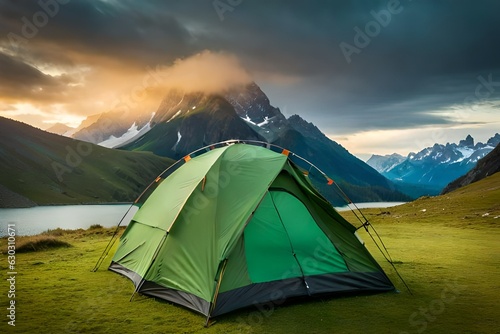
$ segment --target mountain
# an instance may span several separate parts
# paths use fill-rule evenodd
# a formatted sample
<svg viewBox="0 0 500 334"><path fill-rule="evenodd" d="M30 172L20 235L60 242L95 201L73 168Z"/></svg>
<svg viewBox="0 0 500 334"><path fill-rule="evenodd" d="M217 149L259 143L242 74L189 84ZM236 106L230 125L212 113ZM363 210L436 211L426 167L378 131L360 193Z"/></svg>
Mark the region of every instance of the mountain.
<svg viewBox="0 0 500 334"><path fill-rule="evenodd" d="M466 174L455 180L447 185L442 192L443 195L457 189L478 181L483 179L500 171L500 143L496 148L483 158L478 161L477 165Z"/></svg>
<svg viewBox="0 0 500 334"><path fill-rule="evenodd" d="M277 140L288 128L287 120L278 108L272 106L268 98L256 83L251 83L243 89L234 89L230 90L224 94L224 98L232 105L238 116L246 122L248 126L254 130L268 142L273 142Z"/></svg>
<svg viewBox="0 0 500 334"><path fill-rule="evenodd" d="M363 162L352 155L341 146L328 138L316 127L296 115L287 119L278 108L272 106L268 98L257 84L253 83L242 87L236 87L221 94L187 93L175 90L168 91L152 118L140 128L136 120L130 118L120 126L120 130L113 133L115 142L124 142L117 148L133 151L149 151L162 156L178 159L201 147L217 142L233 139L265 141L287 148L314 163L342 186L353 201L386 201L390 200L403 201L410 198L397 191L392 183ZM101 145L116 128L104 126L104 119L112 120L116 115L109 113L100 116L96 122L81 131L94 131L93 138L102 138ZM345 204L335 193L335 188L325 186L325 179L311 174L311 178L329 200L337 204ZM148 130L126 139L131 129L138 133L144 128ZM105 129L100 134L97 129Z"/></svg>
<svg viewBox="0 0 500 334"><path fill-rule="evenodd" d="M447 184L470 171L477 163L482 158L492 151L500 142L500 134L497 133L484 144L480 142L475 144L473 138L469 135L457 144L453 143L444 145L438 144L424 149L417 153L410 153L403 162L381 171L382 175L395 182L398 188L407 193L404 189L409 187L413 187L422 195L438 195Z"/></svg>
<svg viewBox="0 0 500 334"><path fill-rule="evenodd" d="M122 145L136 136L141 135L150 130L150 123L155 112L147 113L127 113L117 109L105 113L88 116L80 125L76 130L72 138L81 140L110 148Z"/></svg>
<svg viewBox="0 0 500 334"><path fill-rule="evenodd" d="M158 155L178 159L197 149L212 143L233 139L264 140L261 136L242 119L238 116L233 107L223 96L199 93L184 93L177 91L170 91L161 103L151 122L153 126L149 132L122 146L120 148L130 150L150 151Z"/></svg>
<svg viewBox="0 0 500 334"><path fill-rule="evenodd" d="M282 147L286 147L314 164L335 180L354 202L373 201L379 201L383 199L387 201L391 201L408 200L408 198L397 192L393 184L365 163L351 154L344 148L324 135L314 124L306 121L297 115L293 115L288 120L289 128L274 142ZM324 192L328 189L321 177L316 183L316 187ZM331 200L331 196L326 195Z"/></svg>
<svg viewBox="0 0 500 334"><path fill-rule="evenodd" d="M173 162L170 159L159 157L147 152L130 152L110 149L46 132L20 122L0 117L0 198L9 198L0 202L1 206L30 206L34 204L47 204L60 203L65 204L89 202L100 202L133 201L156 176Z"/></svg>
<svg viewBox="0 0 500 334"><path fill-rule="evenodd" d="M381 156L382 155L372 155L366 163L380 173L383 173L393 168L403 162L406 158L398 153L392 153L394 154Z"/></svg>
<svg viewBox="0 0 500 334"><path fill-rule="evenodd" d="M57 123L55 124L44 131L68 137L70 137L75 133L77 129L73 128L61 123Z"/></svg>

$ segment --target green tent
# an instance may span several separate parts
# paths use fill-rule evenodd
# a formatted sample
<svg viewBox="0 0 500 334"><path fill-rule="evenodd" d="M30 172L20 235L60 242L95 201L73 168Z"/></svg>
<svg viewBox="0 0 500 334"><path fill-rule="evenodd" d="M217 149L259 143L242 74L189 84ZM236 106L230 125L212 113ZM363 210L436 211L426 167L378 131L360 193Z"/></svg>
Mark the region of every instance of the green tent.
<svg viewBox="0 0 500 334"><path fill-rule="evenodd" d="M212 149L196 157L186 156L179 167L167 177L159 177L151 188L142 195L139 209L123 234L109 269L132 279L138 293L164 299L181 305L211 317L223 314L239 308L270 302L281 302L292 297L363 292L377 292L394 290L394 286L355 234L356 229L336 212L334 208L315 190L305 173L290 159L288 151L278 152L262 147L238 143Z"/></svg>

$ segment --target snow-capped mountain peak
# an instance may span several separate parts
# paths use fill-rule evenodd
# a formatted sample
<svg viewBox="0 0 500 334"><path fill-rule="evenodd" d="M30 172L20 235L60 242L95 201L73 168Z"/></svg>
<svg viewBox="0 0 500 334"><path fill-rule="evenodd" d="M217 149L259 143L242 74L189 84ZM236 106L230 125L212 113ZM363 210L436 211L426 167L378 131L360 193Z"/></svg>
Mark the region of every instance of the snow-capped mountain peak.
<svg viewBox="0 0 500 334"><path fill-rule="evenodd" d="M469 135L458 143L436 144L434 146L425 148L416 153L411 153L404 159L394 165L390 166L389 157L373 156L367 163L389 179L410 184L416 184L421 185L435 189L435 193L437 193L450 182L463 175L475 166L479 160L493 150L500 142L500 135L496 134L486 142L488 143L475 143L473 138Z"/></svg>
<svg viewBox="0 0 500 334"><path fill-rule="evenodd" d="M276 139L286 127L286 119L279 109L271 105L269 99L255 83L253 83L246 86L245 89L234 89L230 90L224 94L224 98L232 105L239 117L250 125L253 130L270 142Z"/></svg>

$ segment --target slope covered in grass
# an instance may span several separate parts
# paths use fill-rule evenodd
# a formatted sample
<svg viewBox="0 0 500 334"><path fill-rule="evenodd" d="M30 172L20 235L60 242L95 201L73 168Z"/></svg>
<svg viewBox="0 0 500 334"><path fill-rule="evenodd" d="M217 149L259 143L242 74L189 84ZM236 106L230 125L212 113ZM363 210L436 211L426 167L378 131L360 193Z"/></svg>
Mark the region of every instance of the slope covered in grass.
<svg viewBox="0 0 500 334"><path fill-rule="evenodd" d="M133 201L140 193L158 174L172 163L170 159L159 157L147 152L130 152L110 149L49 133L16 121L0 117L0 183L11 192L16 193L38 204L100 202ZM8 206L16 206L14 202Z"/></svg>
<svg viewBox="0 0 500 334"><path fill-rule="evenodd" d="M387 221L391 223L398 222L396 223L412 224L418 222L426 222L432 224L441 224L454 227L485 228L491 227L496 228L500 227L500 173L496 173L479 181L458 189L454 191L440 196L432 197L423 197L413 202L386 210L391 213L382 215L385 219L378 218L382 222Z"/></svg>

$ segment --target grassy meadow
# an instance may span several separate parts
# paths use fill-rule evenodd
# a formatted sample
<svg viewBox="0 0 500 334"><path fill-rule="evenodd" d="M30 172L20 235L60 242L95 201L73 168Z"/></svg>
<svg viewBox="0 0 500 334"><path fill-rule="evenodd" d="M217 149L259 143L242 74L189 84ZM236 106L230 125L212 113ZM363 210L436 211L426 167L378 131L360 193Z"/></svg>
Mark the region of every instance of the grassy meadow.
<svg viewBox="0 0 500 334"><path fill-rule="evenodd" d="M363 229L358 232L400 292L365 296L317 299L259 309L253 308L239 311L216 318L209 328L204 327L205 318L181 307L140 295L129 303L134 288L130 280L106 270L111 254L96 273L90 271L109 240L112 230L97 227L87 230L66 231L56 230L37 237L17 237L17 247L34 251L16 254L16 328L7 325L7 282L4 278L0 286L2 297L0 307L3 311L0 332L35 333L400 333L500 333L500 172L486 179L444 196L420 199L402 206L385 209L362 210L381 236L393 258L396 267L414 294L409 293ZM8 271L6 255L2 254L0 269L4 277ZM49 242L46 248L42 242L45 238L58 240L62 243ZM354 225L358 225L351 213L344 213ZM6 239L0 239L1 251L6 250Z"/></svg>

